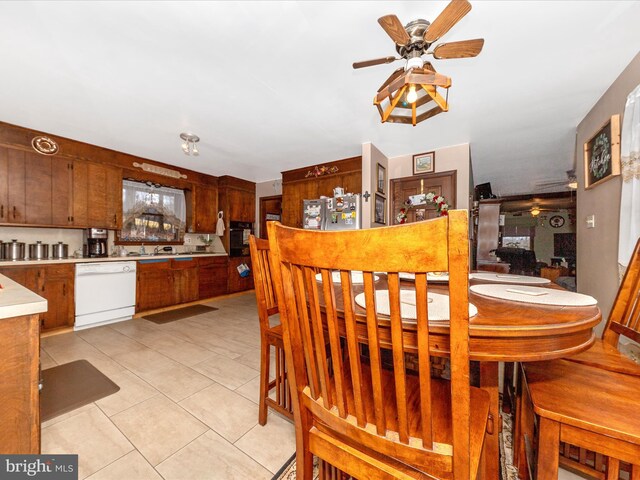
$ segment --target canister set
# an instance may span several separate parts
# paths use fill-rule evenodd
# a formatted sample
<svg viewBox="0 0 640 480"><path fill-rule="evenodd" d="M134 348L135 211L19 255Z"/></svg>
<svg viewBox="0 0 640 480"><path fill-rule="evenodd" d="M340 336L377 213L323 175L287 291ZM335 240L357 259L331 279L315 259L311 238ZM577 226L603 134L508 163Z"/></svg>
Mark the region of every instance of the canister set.
<svg viewBox="0 0 640 480"><path fill-rule="evenodd" d="M19 242L15 239L9 242L2 242L0 252L0 260L14 261L17 260L29 260L58 259L64 259L68 258L68 245L61 242L55 244L51 244L51 257L49 254L49 244L45 244L40 241L28 245L28 257L26 254L24 242Z"/></svg>

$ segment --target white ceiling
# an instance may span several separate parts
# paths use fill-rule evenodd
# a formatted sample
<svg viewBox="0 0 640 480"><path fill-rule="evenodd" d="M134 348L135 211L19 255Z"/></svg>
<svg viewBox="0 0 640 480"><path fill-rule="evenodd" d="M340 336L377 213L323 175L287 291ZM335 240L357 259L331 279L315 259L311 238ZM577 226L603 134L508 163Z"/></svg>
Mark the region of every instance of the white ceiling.
<svg viewBox="0 0 640 480"><path fill-rule="evenodd" d="M566 170L572 167L576 125L640 49L640 1L472 1L473 10L441 40L452 41L485 37L485 48L478 58L433 61L434 67L454 80L449 93L450 111L415 126L382 124L372 103L373 93L400 63L353 71L351 62L395 54L394 45L375 20L382 15L395 12L403 23L421 17L432 21L446 5L447 1L329 2L0 2L0 120L216 175L228 174L256 181L275 179L284 170L361 154L361 143L371 141L389 157L470 142L476 184L491 180L495 194L533 193L537 181L564 179ZM187 157L181 151L178 133L189 130L201 136L200 157Z"/></svg>

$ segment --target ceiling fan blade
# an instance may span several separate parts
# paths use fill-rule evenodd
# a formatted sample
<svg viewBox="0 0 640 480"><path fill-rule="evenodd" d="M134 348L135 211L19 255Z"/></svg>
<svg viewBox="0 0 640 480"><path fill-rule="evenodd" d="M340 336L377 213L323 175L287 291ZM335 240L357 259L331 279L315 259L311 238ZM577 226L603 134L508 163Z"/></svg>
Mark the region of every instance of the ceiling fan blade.
<svg viewBox="0 0 640 480"><path fill-rule="evenodd" d="M476 39L470 40L439 44L434 50L433 54L435 59L469 58L477 56L482 50L484 43L484 39Z"/></svg>
<svg viewBox="0 0 640 480"><path fill-rule="evenodd" d="M404 27L396 15L391 14L382 17L378 19L378 22L395 43L402 46L406 45L410 42L410 38L406 31L405 31Z"/></svg>
<svg viewBox="0 0 640 480"><path fill-rule="evenodd" d="M460 20L472 9L471 4L466 0L452 0L443 11L431 24L426 31L423 37L427 43L432 43L436 41L445 34Z"/></svg>
<svg viewBox="0 0 640 480"><path fill-rule="evenodd" d="M368 67L378 65L391 63L397 59L396 57L391 56L385 57L364 61L356 62L353 63L353 68L356 69Z"/></svg>

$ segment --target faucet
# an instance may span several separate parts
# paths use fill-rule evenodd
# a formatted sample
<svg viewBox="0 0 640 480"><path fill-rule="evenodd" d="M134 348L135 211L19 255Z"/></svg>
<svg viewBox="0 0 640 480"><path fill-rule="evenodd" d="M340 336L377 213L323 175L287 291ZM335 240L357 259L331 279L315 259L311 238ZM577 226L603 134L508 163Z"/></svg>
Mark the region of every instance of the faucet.
<svg viewBox="0 0 640 480"><path fill-rule="evenodd" d="M154 255L158 255L159 253L160 246L156 246L154 249Z"/></svg>

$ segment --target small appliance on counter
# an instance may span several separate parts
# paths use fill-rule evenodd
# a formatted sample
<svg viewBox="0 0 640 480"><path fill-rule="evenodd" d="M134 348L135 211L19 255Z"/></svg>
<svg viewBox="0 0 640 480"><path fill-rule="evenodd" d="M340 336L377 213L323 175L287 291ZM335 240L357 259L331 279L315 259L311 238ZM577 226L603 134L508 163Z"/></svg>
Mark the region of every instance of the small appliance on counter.
<svg viewBox="0 0 640 480"><path fill-rule="evenodd" d="M230 248L229 257L233 257L246 256L250 255L249 248L249 237L253 232L253 224L249 222L230 221L229 227L230 235Z"/></svg>
<svg viewBox="0 0 640 480"><path fill-rule="evenodd" d="M90 228L83 231L83 253L85 257L91 258L106 257L108 256L107 245L108 231L105 229Z"/></svg>
<svg viewBox="0 0 640 480"><path fill-rule="evenodd" d="M325 198L306 200L303 201L303 228L307 229L324 230L348 230L361 229L361 195L357 194L346 194L342 193L342 189L334 189L335 196L331 198Z"/></svg>

